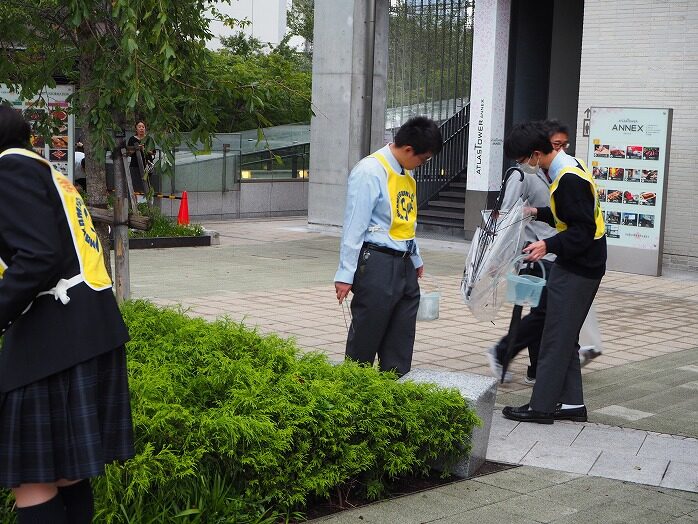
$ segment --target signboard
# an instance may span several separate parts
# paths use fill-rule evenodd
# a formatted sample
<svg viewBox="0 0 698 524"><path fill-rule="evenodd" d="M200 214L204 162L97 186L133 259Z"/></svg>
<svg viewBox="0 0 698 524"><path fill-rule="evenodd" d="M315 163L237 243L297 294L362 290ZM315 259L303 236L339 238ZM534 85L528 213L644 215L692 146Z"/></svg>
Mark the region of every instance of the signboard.
<svg viewBox="0 0 698 524"><path fill-rule="evenodd" d="M626 272L660 276L663 247L664 215L672 116L672 109L624 108L591 108L591 119L589 133L588 164L598 187L599 197L604 214L608 247L608 269Z"/></svg>
<svg viewBox="0 0 698 524"><path fill-rule="evenodd" d="M69 114L69 108L68 97L73 94L73 86L59 86L45 89L42 97L46 104L42 106L35 101L22 101L17 93L11 92L6 85L0 83L0 99L4 99L17 109L23 111L29 122L38 120L42 113L49 112L61 123L56 133L47 142L42 136L32 135L31 140L33 150L48 160L61 172L73 182L74 164L74 116Z"/></svg>

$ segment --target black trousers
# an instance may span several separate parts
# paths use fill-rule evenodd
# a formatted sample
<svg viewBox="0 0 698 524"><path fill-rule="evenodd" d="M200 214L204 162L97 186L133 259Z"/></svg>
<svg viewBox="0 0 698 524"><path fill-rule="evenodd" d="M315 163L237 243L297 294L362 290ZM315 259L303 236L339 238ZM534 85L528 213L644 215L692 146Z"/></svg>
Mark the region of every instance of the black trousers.
<svg viewBox="0 0 698 524"><path fill-rule="evenodd" d="M580 363L578 353L578 345L579 333L597 292L601 280L579 276L554 263L548 282L548 307L541 342L536 381L533 390L530 403L532 409L543 412L553 412L558 403L578 405L584 404Z"/></svg>
<svg viewBox="0 0 698 524"><path fill-rule="evenodd" d="M524 349L528 348L530 363L528 368L527 375L532 378L536 378L536 371L541 339L545 320L547 305L547 285L542 291L538 306L531 308L529 314L522 318L516 336L512 350L511 359ZM507 333L498 343L496 347L496 352L498 360L502 362L507 350L511 334ZM536 263L529 274L542 277L543 275L540 265ZM553 263L545 260L540 260L545 268L545 274L549 277Z"/></svg>
<svg viewBox="0 0 698 524"><path fill-rule="evenodd" d="M359 261L352 286L353 296L351 301L352 321L349 331L346 347L346 357L361 363L367 363L372 365L377 354L380 371L395 370L400 377L410 370L414 343L417 311L419 306L420 294L415 267L409 258L403 258L373 250L365 245L359 253Z"/></svg>
<svg viewBox="0 0 698 524"><path fill-rule="evenodd" d="M139 169L136 159L132 158L131 161L130 169L129 169L132 182L132 185L134 192L142 193L146 192L145 182Z"/></svg>

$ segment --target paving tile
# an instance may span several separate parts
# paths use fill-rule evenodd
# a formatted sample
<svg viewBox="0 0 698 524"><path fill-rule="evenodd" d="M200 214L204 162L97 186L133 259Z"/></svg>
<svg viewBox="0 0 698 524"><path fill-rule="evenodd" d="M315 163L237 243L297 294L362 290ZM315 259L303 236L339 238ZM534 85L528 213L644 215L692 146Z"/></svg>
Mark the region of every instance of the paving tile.
<svg viewBox="0 0 698 524"><path fill-rule="evenodd" d="M486 456L487 460L509 464L517 464L521 463L522 459L528 454L536 442L511 440L495 437L491 437L489 441Z"/></svg>
<svg viewBox="0 0 698 524"><path fill-rule="evenodd" d="M492 419L490 433L490 438L497 437L505 437L509 435L510 432L520 424L519 422L504 418L499 411L494 411Z"/></svg>
<svg viewBox="0 0 698 524"><path fill-rule="evenodd" d="M641 457L631 454L627 454L610 451L603 451L588 473L590 475L633 482L658 486L661 481L669 463L668 459L660 459Z"/></svg>
<svg viewBox="0 0 698 524"><path fill-rule="evenodd" d="M580 474L535 467L531 466L520 466L515 469L528 477L535 478L541 478L548 482L557 485L585 478L585 476Z"/></svg>
<svg viewBox="0 0 698 524"><path fill-rule="evenodd" d="M582 430L572 444L572 447L594 448L603 451L612 451L625 453L636 454L645 440L647 432L638 430L605 426L594 426L586 425Z"/></svg>
<svg viewBox="0 0 698 524"><path fill-rule="evenodd" d="M515 523L520 524L534 524L540 521L529 519L508 511L503 511L498 508L494 509L490 507L483 507L450 517L434 521L434 524L462 524L466 523L489 524ZM394 520L391 524L396 524Z"/></svg>
<svg viewBox="0 0 698 524"><path fill-rule="evenodd" d="M588 508L573 515L562 517L554 522L561 524L597 524L601 523L606 524L663 524L673 521L674 517L666 513L659 512L652 509L617 501L610 501L607 503Z"/></svg>
<svg viewBox="0 0 698 524"><path fill-rule="evenodd" d="M521 464L557 470L587 474L598 458L601 452L593 449L581 449L549 442L537 442L533 447L520 462Z"/></svg>
<svg viewBox="0 0 698 524"><path fill-rule="evenodd" d="M522 467L518 467L503 471L495 474L485 475L473 479L474 481L498 487L519 493L524 494L546 488L556 485L556 483L548 479L543 475L530 475L524 471L535 468Z"/></svg>
<svg viewBox="0 0 698 524"><path fill-rule="evenodd" d="M584 426L577 424L557 423L552 425L531 423L521 423L508 435L507 440L530 442L548 442L563 446L572 444L581 432Z"/></svg>
<svg viewBox="0 0 698 524"><path fill-rule="evenodd" d="M437 495L442 495L460 499L472 509L482 506L489 505L505 500L509 500L519 495L519 494L513 491L496 486L482 483L475 480L467 480L453 483L433 489L431 492Z"/></svg>
<svg viewBox="0 0 698 524"><path fill-rule="evenodd" d="M684 496L684 492L669 489L661 487L649 486L642 486L637 484L623 483L622 488L616 494L616 498L623 502L656 510L670 515L674 517L679 517L687 514L693 511L698 511L698 494L694 494L692 499Z"/></svg>
<svg viewBox="0 0 698 524"><path fill-rule="evenodd" d="M698 440L693 438L686 438L669 436L663 435L649 434L638 452L638 456L656 458L665 458L669 460L681 462L685 463L698 464Z"/></svg>
<svg viewBox="0 0 698 524"><path fill-rule="evenodd" d="M611 405L600 409L594 410L593 413L597 413L614 417L630 421L635 421L652 416L655 413L646 412L615 405Z"/></svg>
<svg viewBox="0 0 698 524"><path fill-rule="evenodd" d="M511 513L517 516L513 522L529 519L535 522L546 523L556 521L562 517L575 515L580 510L565 505L564 501L549 501L543 504L540 499L526 495L516 497L515 501L505 501L494 504L487 508L487 514L491 512L495 514Z"/></svg>
<svg viewBox="0 0 698 524"><path fill-rule="evenodd" d="M672 460L669 464L663 479L661 481L660 486L669 488L689 491L694 492L698 492L698 469L694 463L681 462Z"/></svg>
<svg viewBox="0 0 698 524"><path fill-rule="evenodd" d="M610 501L614 500L620 491L620 482L615 480L586 476L581 477L547 488L531 492L529 496L539 498L545 501L564 501L565 505L578 509L583 509L608 503Z"/></svg>

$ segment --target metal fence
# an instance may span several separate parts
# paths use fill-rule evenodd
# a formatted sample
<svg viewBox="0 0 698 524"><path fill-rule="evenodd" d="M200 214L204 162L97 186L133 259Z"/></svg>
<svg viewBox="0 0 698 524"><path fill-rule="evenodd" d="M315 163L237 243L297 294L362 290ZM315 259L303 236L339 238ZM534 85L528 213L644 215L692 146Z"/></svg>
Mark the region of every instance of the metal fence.
<svg viewBox="0 0 698 524"><path fill-rule="evenodd" d="M424 115L442 123L461 110L469 101L472 46L474 0L391 0L389 11L389 60L387 106L387 129L395 129L412 116Z"/></svg>
<svg viewBox="0 0 698 524"><path fill-rule="evenodd" d="M428 162L415 170L414 174L417 184L418 205L419 209L450 182L463 173L467 165L469 110L471 106L467 105L441 125L441 130L444 142L443 150Z"/></svg>

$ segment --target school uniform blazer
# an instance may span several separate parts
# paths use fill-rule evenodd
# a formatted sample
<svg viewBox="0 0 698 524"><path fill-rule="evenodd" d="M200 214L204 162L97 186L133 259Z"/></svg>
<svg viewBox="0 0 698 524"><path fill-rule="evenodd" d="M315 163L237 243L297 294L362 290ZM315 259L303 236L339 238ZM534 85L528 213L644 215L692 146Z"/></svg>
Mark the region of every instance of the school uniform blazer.
<svg viewBox="0 0 698 524"><path fill-rule="evenodd" d="M4 334L0 353L0 392L5 392L49 376L121 346L127 342L128 334L111 289L96 291L83 282L68 290L70 300L66 305L51 295L37 296L40 292L50 290L61 278L68 279L82 272L65 210L48 166L33 158L12 154L0 158L0 277L0 333Z"/></svg>

